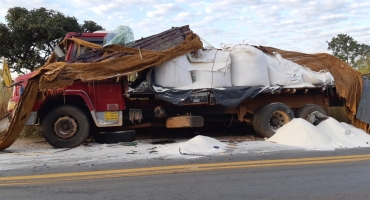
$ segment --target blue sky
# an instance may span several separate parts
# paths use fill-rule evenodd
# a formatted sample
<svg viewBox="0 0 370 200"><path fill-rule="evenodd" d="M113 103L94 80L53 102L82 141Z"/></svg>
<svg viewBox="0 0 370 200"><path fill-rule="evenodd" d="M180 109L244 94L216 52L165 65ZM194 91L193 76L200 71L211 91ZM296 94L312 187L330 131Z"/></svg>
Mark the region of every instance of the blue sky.
<svg viewBox="0 0 370 200"><path fill-rule="evenodd" d="M258 45L273 46L281 49L297 51L308 53L328 52L326 42L338 34L348 34L361 43L370 44L370 1L366 0L351 1L343 0L324 0L320 1L298 0L208 0L191 1L187 0L176 0L172 1L160 0L68 0L61 1L54 0L0 0L0 22L5 23L5 16L9 8L17 6L24 7L28 9L43 7L56 10L70 16L76 17L81 24L85 20L92 20L96 22L107 30L112 30L119 25L126 25L131 27L135 35L135 39L148 36L168 29L174 26L180 26L188 24L192 30L214 46L219 47L221 43L232 44L244 43Z"/></svg>

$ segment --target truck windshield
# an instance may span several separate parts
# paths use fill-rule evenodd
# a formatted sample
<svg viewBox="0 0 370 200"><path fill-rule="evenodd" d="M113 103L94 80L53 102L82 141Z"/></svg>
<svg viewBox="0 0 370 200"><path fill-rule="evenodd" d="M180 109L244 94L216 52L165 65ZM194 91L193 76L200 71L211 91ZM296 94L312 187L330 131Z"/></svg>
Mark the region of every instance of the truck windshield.
<svg viewBox="0 0 370 200"><path fill-rule="evenodd" d="M88 47L81 46L74 44L70 47L71 56L67 59L70 60L72 60L85 53L91 50L91 48L86 48ZM104 38L100 37L80 37L78 38L92 43L93 43L101 45L103 44Z"/></svg>

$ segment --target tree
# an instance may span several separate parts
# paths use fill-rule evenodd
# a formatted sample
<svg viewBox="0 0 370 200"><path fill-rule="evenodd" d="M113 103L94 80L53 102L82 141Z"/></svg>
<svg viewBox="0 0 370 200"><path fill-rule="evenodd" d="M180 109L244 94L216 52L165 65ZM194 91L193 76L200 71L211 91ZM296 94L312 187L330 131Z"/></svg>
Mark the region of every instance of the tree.
<svg viewBox="0 0 370 200"><path fill-rule="evenodd" d="M356 61L356 66L358 70L359 71L363 74L370 74L370 52L369 54L362 56Z"/></svg>
<svg viewBox="0 0 370 200"><path fill-rule="evenodd" d="M84 21L84 24L81 26L80 31L83 32L93 32L99 30L103 30L103 28L99 25L98 25L93 21L87 20L89 21Z"/></svg>
<svg viewBox="0 0 370 200"><path fill-rule="evenodd" d="M332 50L334 56L335 56L346 62L354 67L356 67L356 59L369 53L370 51L370 46L365 44L360 44L350 36L346 34L338 34L337 36L332 38L331 42L326 41L328 45L328 50Z"/></svg>
<svg viewBox="0 0 370 200"><path fill-rule="evenodd" d="M12 70L19 73L24 73L26 69L32 71L44 64L52 52L54 48L63 38L68 32L81 32L86 31L91 32L103 29L103 28L92 21L84 21L84 24L80 25L75 17L66 16L58 11L52 10L48 10L42 7L28 11L27 9L19 7L9 8L6 18L7 24L0 23L0 56L4 56L8 59L7 61Z"/></svg>

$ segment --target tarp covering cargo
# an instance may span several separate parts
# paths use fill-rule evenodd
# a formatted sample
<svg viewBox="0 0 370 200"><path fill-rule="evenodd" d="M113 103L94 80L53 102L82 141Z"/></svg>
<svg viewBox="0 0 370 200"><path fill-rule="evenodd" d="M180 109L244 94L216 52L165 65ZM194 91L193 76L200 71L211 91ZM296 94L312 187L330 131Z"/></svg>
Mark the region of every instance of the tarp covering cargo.
<svg viewBox="0 0 370 200"><path fill-rule="evenodd" d="M369 125L359 120L355 117L357 110L358 105L362 95L363 83L362 79L361 74L346 63L339 59L329 54L323 53L312 54L308 54L297 52L281 50L276 48L260 46L259 48L263 51L270 54L274 52L278 52L282 57L300 65L309 68L314 71L328 70L335 79L335 83L337 94L345 100L345 107L349 118L355 126L369 132Z"/></svg>

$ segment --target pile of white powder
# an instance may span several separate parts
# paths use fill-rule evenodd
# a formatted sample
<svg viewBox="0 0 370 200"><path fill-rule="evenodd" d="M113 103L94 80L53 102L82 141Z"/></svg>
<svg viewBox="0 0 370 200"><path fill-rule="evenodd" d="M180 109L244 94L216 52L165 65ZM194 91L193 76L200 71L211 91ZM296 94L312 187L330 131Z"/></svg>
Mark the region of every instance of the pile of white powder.
<svg viewBox="0 0 370 200"><path fill-rule="evenodd" d="M341 123L330 117L316 126L303 119L299 118L295 118L290 122L279 129L272 137L266 140L280 144L298 146L317 149L329 149L344 148L365 147L369 147L370 141L370 136L364 131L346 123Z"/></svg>
<svg viewBox="0 0 370 200"><path fill-rule="evenodd" d="M178 143L163 145L164 146L158 148L157 150L161 153L170 154L181 154L202 155L207 155L218 154L224 152L227 145L226 144L215 139L210 137L199 135L187 141Z"/></svg>

